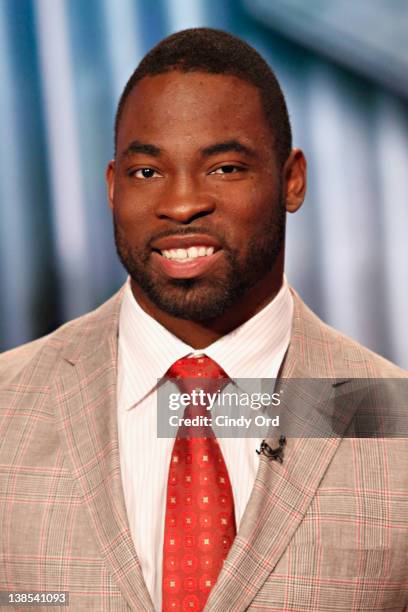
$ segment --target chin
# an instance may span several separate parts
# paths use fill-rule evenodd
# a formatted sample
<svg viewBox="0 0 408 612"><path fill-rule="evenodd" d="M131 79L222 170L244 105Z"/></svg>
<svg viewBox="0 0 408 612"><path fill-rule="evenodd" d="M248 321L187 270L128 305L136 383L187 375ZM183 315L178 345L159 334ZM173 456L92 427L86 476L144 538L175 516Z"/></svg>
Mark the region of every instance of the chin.
<svg viewBox="0 0 408 612"><path fill-rule="evenodd" d="M158 308L168 315L187 320L196 321L204 321L216 318L224 314L231 305L234 300L230 293L223 283L210 283L193 279L182 279L178 280L173 280L171 284L166 286L157 286L150 284L149 287L141 287L149 300ZM141 285L134 279L139 286Z"/></svg>

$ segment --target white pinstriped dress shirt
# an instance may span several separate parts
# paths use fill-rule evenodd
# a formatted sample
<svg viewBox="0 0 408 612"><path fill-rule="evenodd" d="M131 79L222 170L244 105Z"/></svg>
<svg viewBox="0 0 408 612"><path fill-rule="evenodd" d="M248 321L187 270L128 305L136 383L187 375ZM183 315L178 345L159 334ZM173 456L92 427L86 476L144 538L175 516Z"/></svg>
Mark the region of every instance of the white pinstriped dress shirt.
<svg viewBox="0 0 408 612"><path fill-rule="evenodd" d="M184 356L204 353L218 363L231 378L275 378L289 344L293 312L293 301L286 280L275 299L249 320L205 349L195 350L168 331L140 307L134 298L128 281L125 288L119 322L118 387L118 431L122 480L130 529L145 581L156 609L161 611L162 550L163 546L166 491L169 464L174 439L157 438L157 380L163 376L174 362ZM259 458L255 451L261 440L252 438L218 438L229 473L234 499L237 530L255 481Z"/></svg>

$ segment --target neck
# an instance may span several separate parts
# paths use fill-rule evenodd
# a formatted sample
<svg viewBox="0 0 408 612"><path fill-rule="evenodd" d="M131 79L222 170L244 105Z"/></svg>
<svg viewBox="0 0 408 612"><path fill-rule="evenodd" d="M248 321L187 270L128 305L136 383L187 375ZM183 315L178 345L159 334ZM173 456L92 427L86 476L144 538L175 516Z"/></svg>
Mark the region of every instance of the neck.
<svg viewBox="0 0 408 612"><path fill-rule="evenodd" d="M244 323L255 315L274 299L283 284L283 266L278 275L275 271L268 275L253 287L225 313L215 319L207 321L194 321L178 318L161 311L152 304L135 283L131 282L133 294L139 305L169 331L194 349L204 349L221 337L229 333Z"/></svg>

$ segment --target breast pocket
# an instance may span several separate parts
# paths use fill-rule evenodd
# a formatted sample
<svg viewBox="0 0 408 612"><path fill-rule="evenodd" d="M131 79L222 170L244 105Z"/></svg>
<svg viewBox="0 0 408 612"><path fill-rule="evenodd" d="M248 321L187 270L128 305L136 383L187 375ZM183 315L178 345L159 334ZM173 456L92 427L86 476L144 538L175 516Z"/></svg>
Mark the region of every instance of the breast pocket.
<svg viewBox="0 0 408 612"><path fill-rule="evenodd" d="M273 609L280 610L295 610L299 612L314 612L327 611L335 612L392 611L404 611L408 603L408 573L407 552L402 549L398 550L382 548L362 549L342 548L333 548L325 546L301 545L289 547L251 603L249 610Z"/></svg>
<svg viewBox="0 0 408 612"><path fill-rule="evenodd" d="M294 575L313 576L324 579L356 579L371 580L380 579L384 582L387 578L393 581L405 580L408 585L408 551L401 549L375 548L368 549L356 548L338 548L323 546L312 546L305 545L289 547L286 556L286 568L289 573Z"/></svg>

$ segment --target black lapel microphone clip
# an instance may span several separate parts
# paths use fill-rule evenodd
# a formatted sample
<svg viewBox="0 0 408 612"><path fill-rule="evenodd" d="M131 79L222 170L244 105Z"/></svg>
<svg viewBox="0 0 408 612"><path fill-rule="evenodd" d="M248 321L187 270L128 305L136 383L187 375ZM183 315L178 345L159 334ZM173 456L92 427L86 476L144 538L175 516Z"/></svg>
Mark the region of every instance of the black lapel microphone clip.
<svg viewBox="0 0 408 612"><path fill-rule="evenodd" d="M265 440L263 440L260 446L260 450L256 450L257 454L262 454L271 460L275 460L283 464L283 459L284 453L283 449L286 444L286 437L282 434L279 439L279 447L274 449L267 444Z"/></svg>

